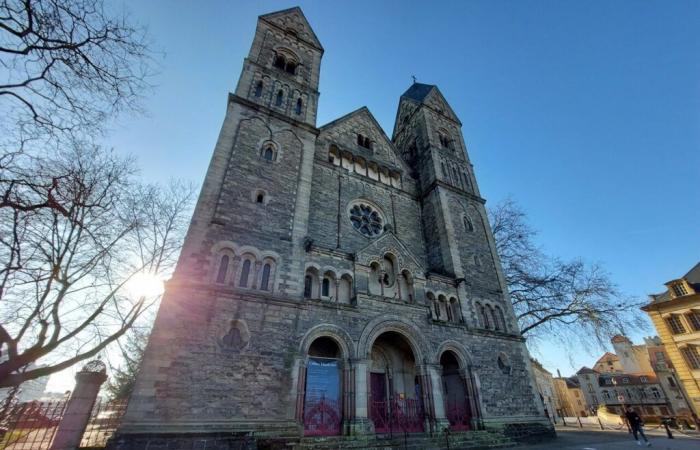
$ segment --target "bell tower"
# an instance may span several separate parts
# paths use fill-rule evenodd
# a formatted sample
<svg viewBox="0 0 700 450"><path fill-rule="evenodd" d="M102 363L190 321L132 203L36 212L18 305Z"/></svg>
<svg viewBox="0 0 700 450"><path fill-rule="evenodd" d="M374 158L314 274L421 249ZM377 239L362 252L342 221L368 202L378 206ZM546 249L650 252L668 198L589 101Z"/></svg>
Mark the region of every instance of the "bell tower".
<svg viewBox="0 0 700 450"><path fill-rule="evenodd" d="M484 206L485 201L480 195L461 129L462 124L437 87L433 85L415 83L401 96L392 139L406 161L411 167L412 175L418 179L423 211L422 216L427 259L431 271L466 280L474 287L492 291L494 285L504 289L491 232Z"/></svg>
<svg viewBox="0 0 700 450"><path fill-rule="evenodd" d="M324 50L299 7L285 10L260 16L251 48L248 56L244 61L242 73L235 92L237 96L268 108L272 111L315 127L319 93L318 89L321 60Z"/></svg>

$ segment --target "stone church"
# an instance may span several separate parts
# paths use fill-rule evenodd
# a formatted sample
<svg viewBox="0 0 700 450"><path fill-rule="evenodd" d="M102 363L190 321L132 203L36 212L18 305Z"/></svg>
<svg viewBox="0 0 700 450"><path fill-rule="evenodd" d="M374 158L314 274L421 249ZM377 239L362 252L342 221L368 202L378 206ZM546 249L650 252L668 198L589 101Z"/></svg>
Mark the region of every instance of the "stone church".
<svg viewBox="0 0 700 450"><path fill-rule="evenodd" d="M318 436L373 437L405 433L409 439L475 430L537 429L545 434L551 432L532 379L528 352L516 324L484 206L461 131L461 122L436 85L413 83L400 98L391 139L365 106L322 126L316 126L322 46L299 7L260 16L254 38L234 94L229 94L225 117L174 276L167 286L129 407L113 445L117 448L145 448L160 439L197 442L221 435L304 440Z"/></svg>

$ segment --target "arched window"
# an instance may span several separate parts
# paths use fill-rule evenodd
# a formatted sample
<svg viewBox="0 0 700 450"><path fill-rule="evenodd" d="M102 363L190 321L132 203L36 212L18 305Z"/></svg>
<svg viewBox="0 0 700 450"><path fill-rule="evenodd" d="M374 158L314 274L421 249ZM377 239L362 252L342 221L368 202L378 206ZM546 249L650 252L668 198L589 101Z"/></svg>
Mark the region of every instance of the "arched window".
<svg viewBox="0 0 700 450"><path fill-rule="evenodd" d="M248 287L248 281L250 270L251 263L250 260L245 260L242 266L241 272L240 275L239 286L242 287Z"/></svg>
<svg viewBox="0 0 700 450"><path fill-rule="evenodd" d="M284 56L279 54L278 53L275 57L273 64L274 67L280 69L280 70L284 70L286 65L286 60Z"/></svg>
<svg viewBox="0 0 700 450"><path fill-rule="evenodd" d="M263 83L262 81L258 81L255 88L255 94L254 92L255 97L261 97L263 89Z"/></svg>
<svg viewBox="0 0 700 450"><path fill-rule="evenodd" d="M275 105L277 106L281 106L283 102L283 100L284 94L282 90L278 90L275 101Z"/></svg>
<svg viewBox="0 0 700 450"><path fill-rule="evenodd" d="M489 304L488 306L488 312L491 318L494 325L494 329L498 331L501 331L501 324L493 309Z"/></svg>
<svg viewBox="0 0 700 450"><path fill-rule="evenodd" d="M490 319L487 312L486 308L483 306L481 306L481 311L480 311L482 318L482 322L485 329L489 329L491 328Z"/></svg>
<svg viewBox="0 0 700 450"><path fill-rule="evenodd" d="M264 199L265 197L264 193L260 192L258 192L256 196L256 203L262 204L264 203Z"/></svg>
<svg viewBox="0 0 700 450"><path fill-rule="evenodd" d="M447 315L447 321L452 322L454 321L454 314L452 310L452 304L449 302L442 301L441 303L445 305L445 307Z"/></svg>
<svg viewBox="0 0 700 450"><path fill-rule="evenodd" d="M299 98L296 103L295 112L298 115L300 115L302 111L302 102L301 98Z"/></svg>
<svg viewBox="0 0 700 450"><path fill-rule="evenodd" d="M481 314L482 309L482 305L478 302L476 302L474 306L475 306L477 321L477 326L480 328L485 328L484 326L482 312Z"/></svg>
<svg viewBox="0 0 700 450"><path fill-rule="evenodd" d="M448 175L446 171L444 163L441 163L441 166L442 174L444 178L448 178Z"/></svg>
<svg viewBox="0 0 700 450"><path fill-rule="evenodd" d="M265 291L269 290L269 279L270 277L271 265L268 263L263 266L263 268L261 282L260 289Z"/></svg>
<svg viewBox="0 0 700 450"><path fill-rule="evenodd" d="M284 70L286 71L286 72L291 74L294 75L296 71L297 65L294 61L290 60L286 63Z"/></svg>
<svg viewBox="0 0 700 450"><path fill-rule="evenodd" d="M330 282L329 278L324 277L322 284L322 296L325 297L329 297L330 287Z"/></svg>
<svg viewBox="0 0 700 450"><path fill-rule="evenodd" d="M260 156L265 160L268 161L274 161L276 158L277 150L275 146L275 145L270 142L264 144L261 150Z"/></svg>
<svg viewBox="0 0 700 450"><path fill-rule="evenodd" d="M306 275L304 281L304 297L307 298L311 298L312 294L313 279L311 275Z"/></svg>
<svg viewBox="0 0 700 450"><path fill-rule="evenodd" d="M473 224L469 218L465 215L463 218L465 229L468 232L472 232L474 231L474 227Z"/></svg>
<svg viewBox="0 0 700 450"><path fill-rule="evenodd" d="M507 331L507 328L504 315L502 310L499 306L495 306L495 311L497 318L501 325L502 331Z"/></svg>
<svg viewBox="0 0 700 450"><path fill-rule="evenodd" d="M357 138L357 142L359 146L369 149L371 148L371 142L369 138L358 133Z"/></svg>
<svg viewBox="0 0 700 450"><path fill-rule="evenodd" d="M228 268L229 262L229 256L224 254L221 258L217 275L216 282L219 283L225 283L226 276Z"/></svg>

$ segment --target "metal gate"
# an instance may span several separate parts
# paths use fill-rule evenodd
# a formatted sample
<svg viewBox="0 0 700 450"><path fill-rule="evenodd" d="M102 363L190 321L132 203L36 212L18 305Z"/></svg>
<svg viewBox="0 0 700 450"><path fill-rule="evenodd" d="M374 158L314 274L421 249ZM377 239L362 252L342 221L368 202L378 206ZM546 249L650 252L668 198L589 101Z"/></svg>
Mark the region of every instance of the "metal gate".
<svg viewBox="0 0 700 450"><path fill-rule="evenodd" d="M417 399L404 399L393 397L391 399L383 401L373 401L371 408L371 418L373 421L376 433L380 434L398 432L420 432L424 431L424 424L425 416L421 401Z"/></svg>

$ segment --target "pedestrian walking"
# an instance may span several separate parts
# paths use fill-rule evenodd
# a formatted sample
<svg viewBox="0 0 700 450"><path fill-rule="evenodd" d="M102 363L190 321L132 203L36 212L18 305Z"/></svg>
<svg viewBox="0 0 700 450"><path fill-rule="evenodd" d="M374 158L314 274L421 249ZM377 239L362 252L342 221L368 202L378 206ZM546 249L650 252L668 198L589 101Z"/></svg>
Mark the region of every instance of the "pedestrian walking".
<svg viewBox="0 0 700 450"><path fill-rule="evenodd" d="M648 448L652 445L647 438L643 430L643 422L641 418L636 411L635 411L629 406L627 406L625 416L630 427L632 431L634 438L637 442L639 446L643 445L641 440L638 438L638 434L643 438Z"/></svg>

